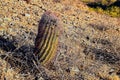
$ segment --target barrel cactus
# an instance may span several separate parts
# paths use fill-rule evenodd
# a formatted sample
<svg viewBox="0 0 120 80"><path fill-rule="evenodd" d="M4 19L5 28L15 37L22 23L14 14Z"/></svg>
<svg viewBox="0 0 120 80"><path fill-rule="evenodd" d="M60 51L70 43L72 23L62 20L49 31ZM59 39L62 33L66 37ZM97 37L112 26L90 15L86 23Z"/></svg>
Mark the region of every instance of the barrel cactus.
<svg viewBox="0 0 120 80"><path fill-rule="evenodd" d="M43 14L41 19L39 23L37 36L35 40L35 48L34 52L37 57L39 62L43 65L47 65L48 64L53 60L56 55L56 53L58 42L59 34L60 30L58 29L60 29L59 20L55 14L49 11L48 11Z"/></svg>

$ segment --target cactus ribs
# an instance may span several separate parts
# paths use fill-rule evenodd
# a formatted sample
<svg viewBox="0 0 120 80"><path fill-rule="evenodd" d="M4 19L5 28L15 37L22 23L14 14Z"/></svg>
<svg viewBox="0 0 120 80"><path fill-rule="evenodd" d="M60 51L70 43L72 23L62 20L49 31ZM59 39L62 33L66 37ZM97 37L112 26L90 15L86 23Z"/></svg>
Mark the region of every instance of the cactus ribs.
<svg viewBox="0 0 120 80"><path fill-rule="evenodd" d="M58 29L60 29L59 25L59 21L56 15L55 15L51 12L48 11L43 14L41 19L39 23L38 32L37 36L35 40L35 48L34 52L37 57L39 62L43 65L49 64L54 58L56 55L57 46L58 42L59 34L60 30Z"/></svg>

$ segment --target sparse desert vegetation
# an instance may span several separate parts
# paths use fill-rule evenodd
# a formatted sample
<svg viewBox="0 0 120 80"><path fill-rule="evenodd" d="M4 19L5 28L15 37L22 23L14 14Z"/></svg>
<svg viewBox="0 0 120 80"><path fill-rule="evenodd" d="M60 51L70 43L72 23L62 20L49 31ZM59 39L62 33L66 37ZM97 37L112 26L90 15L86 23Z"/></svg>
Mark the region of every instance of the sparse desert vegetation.
<svg viewBox="0 0 120 80"><path fill-rule="evenodd" d="M44 0L0 0L0 80L120 80L120 25L119 10L119 6L112 6L117 0L81 0ZM42 16L46 11L50 11L56 14L61 21L60 28L62 31L59 38L57 47L56 56L50 65L46 65L47 67L42 66L40 62L37 63L34 61L35 57L34 53L35 45L35 40L38 30L39 22ZM96 7L92 8L91 2L97 2L97 6L98 6L98 1L102 6ZM46 33L51 33L45 28L39 28L45 30ZM47 52L46 49L50 48L48 45L46 48L40 47ZM104 5L107 6L104 10ZM109 13L111 15L105 15ZM110 17L114 15L116 17ZM54 28L49 30L55 30ZM92 12L91 8L93 9ZM47 45L49 44L44 44Z"/></svg>
<svg viewBox="0 0 120 80"><path fill-rule="evenodd" d="M87 0L83 0L83 2L87 3L90 8L90 10L96 11L96 12L109 15L113 17L120 17L120 1L118 0L97 0L99 1L95 0L97 1Z"/></svg>

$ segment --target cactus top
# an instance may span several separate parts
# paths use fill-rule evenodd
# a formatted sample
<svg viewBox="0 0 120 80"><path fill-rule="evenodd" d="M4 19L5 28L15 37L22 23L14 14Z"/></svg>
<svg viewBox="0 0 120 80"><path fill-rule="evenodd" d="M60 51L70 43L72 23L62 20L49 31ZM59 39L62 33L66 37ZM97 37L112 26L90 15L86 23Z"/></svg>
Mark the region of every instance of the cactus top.
<svg viewBox="0 0 120 80"><path fill-rule="evenodd" d="M52 12L48 11L43 14L39 23L38 32L40 32L42 30L42 28L44 28L44 27L53 27L54 29L55 27L59 27L60 29L59 20L58 17L55 15L55 13L52 13ZM53 26L44 26L46 24L46 25L49 24L50 25L51 24L51 25L55 25L54 27ZM51 23L49 24L49 23Z"/></svg>

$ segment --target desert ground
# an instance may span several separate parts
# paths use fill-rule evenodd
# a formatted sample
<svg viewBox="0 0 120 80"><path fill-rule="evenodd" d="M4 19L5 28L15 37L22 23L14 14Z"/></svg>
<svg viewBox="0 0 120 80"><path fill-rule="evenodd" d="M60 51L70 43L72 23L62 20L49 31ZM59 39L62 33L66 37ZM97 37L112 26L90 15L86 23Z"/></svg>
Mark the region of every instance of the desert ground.
<svg viewBox="0 0 120 80"><path fill-rule="evenodd" d="M89 11L88 7L82 2L79 0L23 0L0 0L0 80L120 80L120 19L118 18L111 17L108 15L98 13L93 11ZM57 50L56 54L58 54L53 62L54 63L48 66L50 67L45 67L41 65L37 65L32 62L32 57L34 46L35 39L37 34L38 24L40 20L42 15L45 11L49 11L54 12L58 15L61 22L60 27L61 25L62 31L61 36L60 36Z"/></svg>

